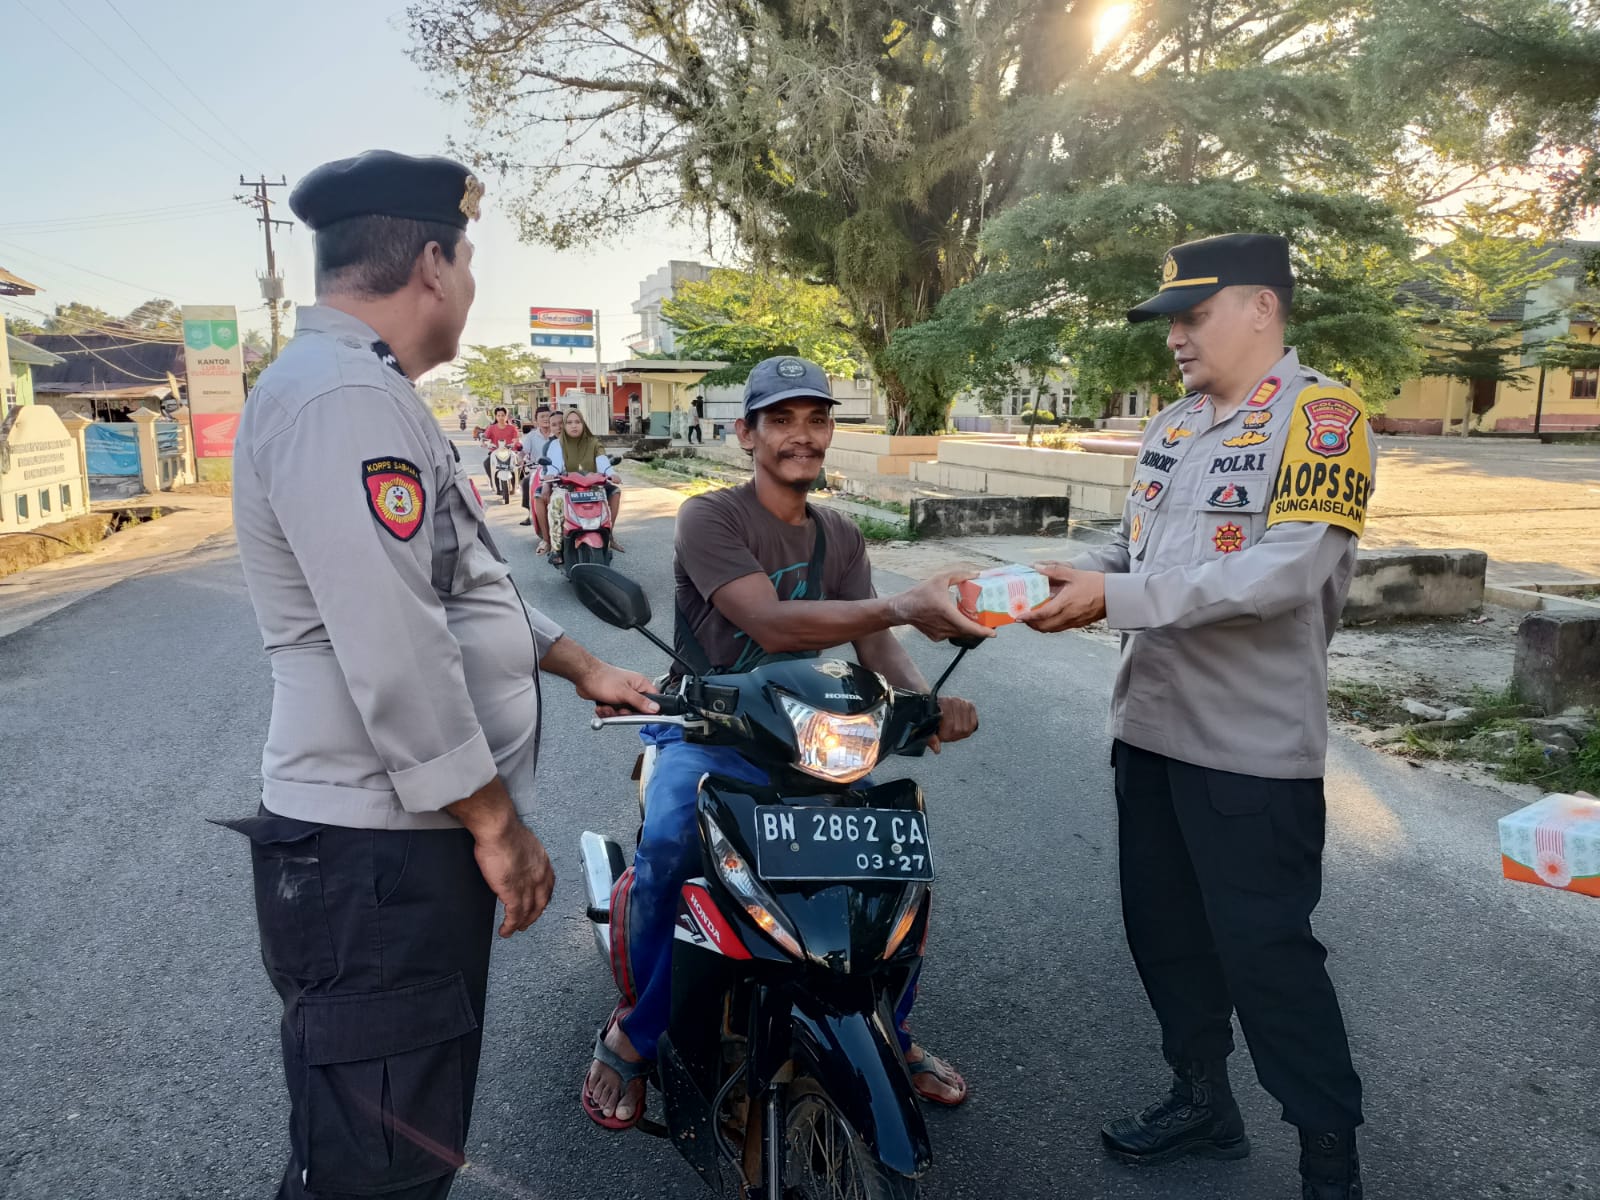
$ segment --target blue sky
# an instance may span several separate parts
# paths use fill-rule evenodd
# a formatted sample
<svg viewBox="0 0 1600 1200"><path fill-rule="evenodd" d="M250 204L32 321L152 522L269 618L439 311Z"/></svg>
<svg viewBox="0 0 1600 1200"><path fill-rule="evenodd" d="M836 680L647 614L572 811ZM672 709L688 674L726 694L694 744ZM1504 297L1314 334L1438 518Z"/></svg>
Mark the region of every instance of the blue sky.
<svg viewBox="0 0 1600 1200"><path fill-rule="evenodd" d="M379 146L411 153L438 153L466 121L429 91L429 80L409 59L401 0L280 0L268 6L148 0L16 0L3 17L8 96L0 110L8 167L0 196L0 265L47 289L19 303L43 309L77 299L119 315L153 295L191 304L235 304L249 328L267 324L255 276L264 266L262 235L251 211L233 201L239 176L297 179L321 162ZM623 339L638 329L630 308L642 279L671 258L706 258L702 239L689 229L657 225L600 250L562 253L523 245L495 207L492 179L483 218L472 226L479 290L464 341L526 344L529 305L600 308L606 357L624 357ZM311 234L298 224L275 239L290 300L312 302ZM555 351L550 356L592 362L592 352ZM32 316L16 302L0 301L0 313ZM291 219L286 202L273 215Z"/></svg>

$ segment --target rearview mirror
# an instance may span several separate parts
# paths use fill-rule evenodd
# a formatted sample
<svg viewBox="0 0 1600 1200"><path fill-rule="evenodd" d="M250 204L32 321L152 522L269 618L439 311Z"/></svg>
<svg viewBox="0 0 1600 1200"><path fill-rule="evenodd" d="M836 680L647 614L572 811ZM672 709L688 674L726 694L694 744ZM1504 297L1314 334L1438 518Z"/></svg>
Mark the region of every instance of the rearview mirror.
<svg viewBox="0 0 1600 1200"><path fill-rule="evenodd" d="M599 619L615 627L625 629L639 629L648 625L652 614L647 596L637 583L611 567L593 563L573 565L570 574L570 579L582 604Z"/></svg>

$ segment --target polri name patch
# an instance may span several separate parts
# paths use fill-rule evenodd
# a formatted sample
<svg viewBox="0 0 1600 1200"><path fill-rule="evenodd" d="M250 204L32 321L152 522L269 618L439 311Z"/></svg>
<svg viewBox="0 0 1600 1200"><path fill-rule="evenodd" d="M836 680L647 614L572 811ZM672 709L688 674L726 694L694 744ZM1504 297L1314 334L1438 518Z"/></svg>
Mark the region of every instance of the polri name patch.
<svg viewBox="0 0 1600 1200"><path fill-rule="evenodd" d="M425 493L419 468L408 460L400 458L383 458L364 461L362 465L363 480L370 509L378 522L390 535L401 541L409 541L422 526L426 505Z"/></svg>

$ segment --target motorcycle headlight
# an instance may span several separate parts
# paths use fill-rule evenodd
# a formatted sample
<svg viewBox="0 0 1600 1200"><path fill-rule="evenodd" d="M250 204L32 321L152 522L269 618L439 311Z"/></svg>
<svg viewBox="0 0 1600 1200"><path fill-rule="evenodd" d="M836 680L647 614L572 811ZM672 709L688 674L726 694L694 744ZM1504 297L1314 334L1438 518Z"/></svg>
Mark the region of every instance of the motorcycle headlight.
<svg viewBox="0 0 1600 1200"><path fill-rule="evenodd" d="M719 878L739 900L747 914L765 934L796 959L805 959L805 954L799 941L798 932L783 914L780 907L730 840L710 816L703 816L702 820Z"/></svg>
<svg viewBox="0 0 1600 1200"><path fill-rule="evenodd" d="M795 732L798 749L797 765L802 771L830 781L849 783L866 776L877 763L887 707L882 704L864 714L844 715L820 710L780 692L783 708Z"/></svg>

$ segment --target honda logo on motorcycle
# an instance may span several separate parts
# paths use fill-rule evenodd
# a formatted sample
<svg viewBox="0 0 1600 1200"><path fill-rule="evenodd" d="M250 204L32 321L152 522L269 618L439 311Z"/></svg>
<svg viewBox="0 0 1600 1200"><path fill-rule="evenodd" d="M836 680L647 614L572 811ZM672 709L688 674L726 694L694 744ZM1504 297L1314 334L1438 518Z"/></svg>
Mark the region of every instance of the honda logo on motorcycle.
<svg viewBox="0 0 1600 1200"><path fill-rule="evenodd" d="M751 955L727 920L720 912L706 889L694 884L684 886L682 893L683 902L689 914L705 935L721 954L734 959L751 959Z"/></svg>

